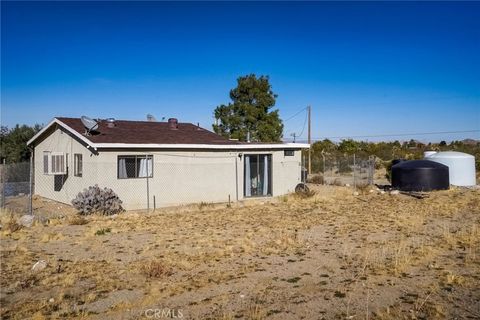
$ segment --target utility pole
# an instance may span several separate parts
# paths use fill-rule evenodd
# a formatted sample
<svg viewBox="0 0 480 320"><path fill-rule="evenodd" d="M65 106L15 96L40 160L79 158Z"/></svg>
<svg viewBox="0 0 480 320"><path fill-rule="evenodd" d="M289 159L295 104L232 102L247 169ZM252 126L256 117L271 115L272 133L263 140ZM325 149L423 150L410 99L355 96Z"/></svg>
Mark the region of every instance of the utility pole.
<svg viewBox="0 0 480 320"><path fill-rule="evenodd" d="M312 173L311 164L311 106L308 106L308 143L310 146L309 150L308 151L308 173L310 174Z"/></svg>

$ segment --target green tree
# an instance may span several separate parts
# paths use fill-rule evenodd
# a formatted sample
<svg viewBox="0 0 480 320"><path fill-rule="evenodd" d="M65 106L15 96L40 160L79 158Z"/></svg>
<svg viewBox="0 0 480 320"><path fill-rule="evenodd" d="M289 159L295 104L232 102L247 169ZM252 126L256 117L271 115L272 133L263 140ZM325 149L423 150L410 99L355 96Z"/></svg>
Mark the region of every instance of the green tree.
<svg viewBox="0 0 480 320"><path fill-rule="evenodd" d="M18 162L25 161L29 160L30 156L30 152L26 144L41 128L41 125L36 124L32 127L25 125L17 125L12 129L2 126L0 132L0 137L1 141L0 148L0 159L3 161L4 158L7 163L13 163Z"/></svg>
<svg viewBox="0 0 480 320"><path fill-rule="evenodd" d="M253 74L237 78L237 87L230 91L230 97L232 101L226 105L222 104L214 110L214 115L217 123L212 126L216 133L226 137L243 141L247 141L247 132L249 132L251 141L270 142L277 142L281 140L283 129L283 123L279 117L278 110L271 110L275 104L277 95L272 90L268 76L262 76L258 77Z"/></svg>
<svg viewBox="0 0 480 320"><path fill-rule="evenodd" d="M359 151L360 149L360 143L351 139L347 139L341 141L338 147L338 150L343 153L349 154L353 154Z"/></svg>

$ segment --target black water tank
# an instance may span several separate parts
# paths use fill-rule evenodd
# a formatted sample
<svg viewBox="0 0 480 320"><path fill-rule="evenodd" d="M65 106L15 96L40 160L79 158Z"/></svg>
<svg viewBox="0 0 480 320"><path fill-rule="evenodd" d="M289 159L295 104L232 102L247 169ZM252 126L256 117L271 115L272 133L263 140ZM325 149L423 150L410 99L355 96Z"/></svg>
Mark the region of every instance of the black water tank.
<svg viewBox="0 0 480 320"><path fill-rule="evenodd" d="M449 170L448 166L435 162L427 160L412 160L408 161L402 161L392 166L392 187L404 191L421 191L444 190L449 189Z"/></svg>
<svg viewBox="0 0 480 320"><path fill-rule="evenodd" d="M392 166L397 164L401 162L408 161L404 159L395 159L393 160L392 161Z"/></svg>

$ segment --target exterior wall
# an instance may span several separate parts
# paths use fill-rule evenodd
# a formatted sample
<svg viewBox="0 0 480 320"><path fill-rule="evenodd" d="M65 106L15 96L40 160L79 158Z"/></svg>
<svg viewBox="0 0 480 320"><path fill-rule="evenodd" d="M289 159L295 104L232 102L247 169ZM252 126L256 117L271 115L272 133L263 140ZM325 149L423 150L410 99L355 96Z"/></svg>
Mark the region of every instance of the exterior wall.
<svg viewBox="0 0 480 320"><path fill-rule="evenodd" d="M172 206L181 204L205 202L223 202L240 200L244 199L244 154L272 154L272 196L278 196L294 191L296 185L300 183L301 169L301 150L295 150L294 156L284 156L284 150L246 151L189 151L137 150L133 151L113 150L99 150L98 154L94 154L67 133L57 129L43 141L35 147L35 193L44 197L69 204L76 194L91 185L97 184L101 187L108 187L113 189L119 196L127 210L151 208L156 207ZM117 161L119 155L153 155L153 178L118 179ZM43 151L64 152L68 153L68 162L69 172L60 191L55 191L54 184L55 176L43 174ZM73 153L83 153L83 177L73 177Z"/></svg>
<svg viewBox="0 0 480 320"><path fill-rule="evenodd" d="M85 146L80 143L67 132L58 127L34 148L34 194L67 204L71 204L71 200L81 191L91 185L95 185L98 174L97 169L96 156L89 151ZM64 152L68 154L67 164L68 174L64 176L46 175L43 171L43 151L56 152ZM73 172L74 156L75 153L82 154L83 166L83 173L82 177L76 177ZM61 186L61 188L55 188L56 178L57 180L57 186Z"/></svg>

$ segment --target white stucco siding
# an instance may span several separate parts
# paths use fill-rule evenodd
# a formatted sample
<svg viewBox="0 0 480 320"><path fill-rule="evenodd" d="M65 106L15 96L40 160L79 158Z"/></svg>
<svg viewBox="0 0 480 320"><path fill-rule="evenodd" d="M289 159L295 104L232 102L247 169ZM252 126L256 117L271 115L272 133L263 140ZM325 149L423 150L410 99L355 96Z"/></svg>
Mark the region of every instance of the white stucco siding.
<svg viewBox="0 0 480 320"><path fill-rule="evenodd" d="M301 182L301 150L295 150L294 156L285 156L283 150L281 151L277 151L273 153L273 164L272 173L273 175L272 180L273 187L272 191L274 196L283 195L289 193L294 192L297 184Z"/></svg>
<svg viewBox="0 0 480 320"><path fill-rule="evenodd" d="M153 155L153 177L148 179L149 206L153 208L155 196L155 205L159 207L198 202L227 202L230 194L231 201L236 201L236 190L235 163L236 153L222 152L175 152L129 151L125 152L119 151L104 151L99 153L98 164L103 174L98 179L98 184L112 188L124 202L127 209L147 208L147 178L118 179L117 168L118 155Z"/></svg>
<svg viewBox="0 0 480 320"><path fill-rule="evenodd" d="M120 150L100 149L94 154L76 139L61 129L57 129L35 146L35 194L64 203L70 204L72 199L83 189L96 184L113 189L119 196L127 210L146 209L148 200L151 209L154 205L154 198L156 207L161 207L204 202L224 202L244 199L244 162L246 154L268 154L272 156L272 195L277 196L292 192L301 179L301 150L295 150L294 156L284 156L284 150L216 150L200 151L132 150L124 149ZM147 178L118 179L118 158L122 155L153 155L153 177L148 179L148 193L147 191ZM68 153L68 175L64 177L64 182L59 190L55 190L55 179L63 177L43 174L43 151ZM74 153L83 154L83 177L74 177Z"/></svg>
<svg viewBox="0 0 480 320"><path fill-rule="evenodd" d="M96 183L97 173L96 156L91 153L87 148L66 132L60 129L56 129L36 146L34 150L34 194L60 202L70 204L72 199L81 191L85 188ZM67 164L68 175L61 175L57 176L44 173L44 161L43 156L45 151L50 152L63 152L68 155ZM73 168L74 162L74 154L82 154L83 166L83 172L82 177L78 177L74 176ZM57 180L57 189L55 186L55 180Z"/></svg>

